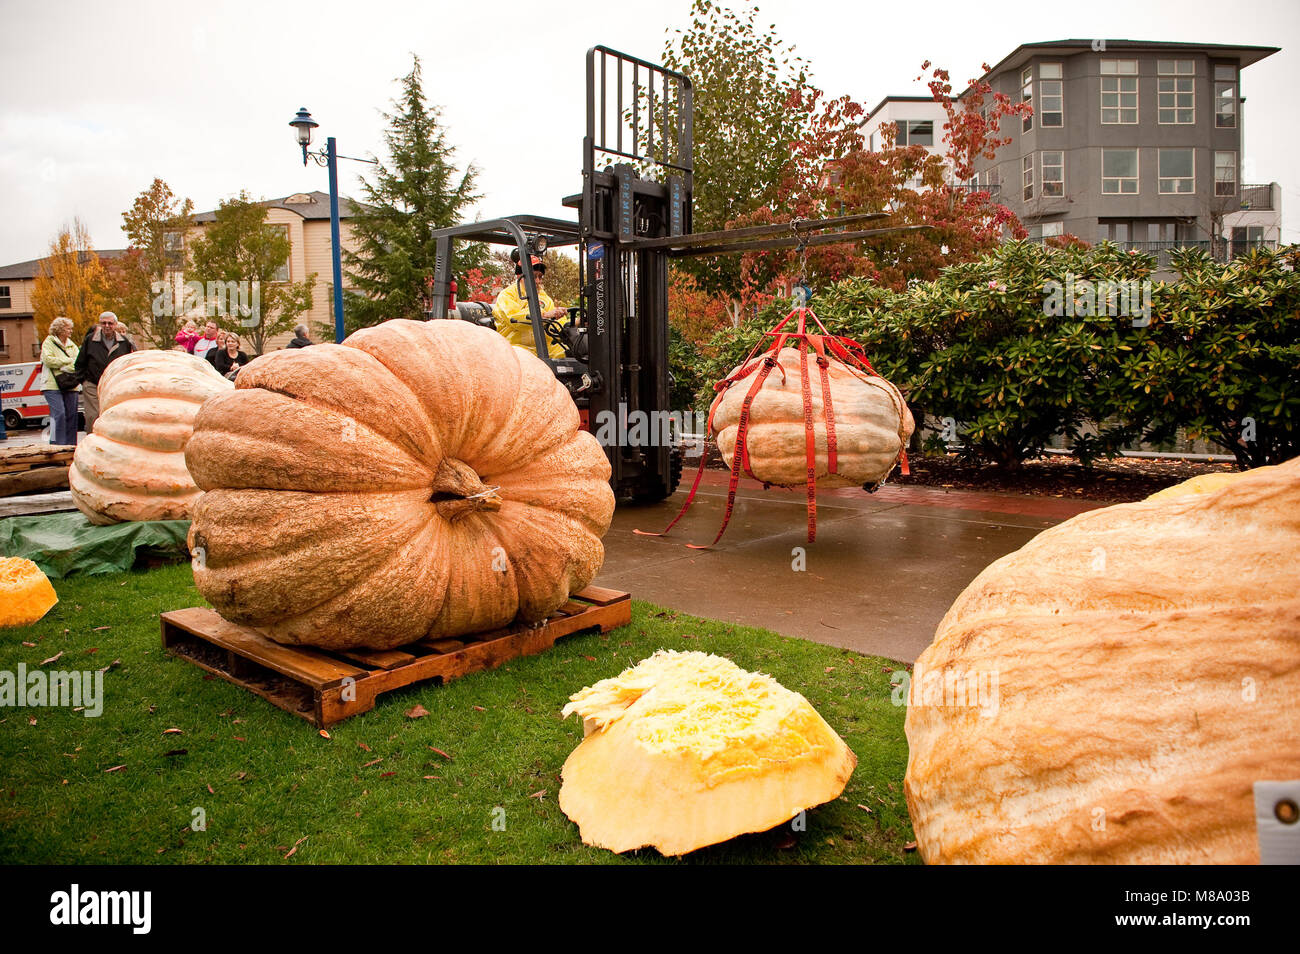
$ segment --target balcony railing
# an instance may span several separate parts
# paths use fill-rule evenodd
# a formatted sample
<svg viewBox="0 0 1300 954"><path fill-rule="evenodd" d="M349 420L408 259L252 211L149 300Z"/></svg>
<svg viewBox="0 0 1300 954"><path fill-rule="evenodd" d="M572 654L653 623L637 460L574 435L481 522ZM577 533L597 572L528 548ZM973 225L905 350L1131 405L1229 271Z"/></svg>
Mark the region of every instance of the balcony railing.
<svg viewBox="0 0 1300 954"><path fill-rule="evenodd" d="M1166 270L1171 268L1170 253L1177 249L1190 248L1198 248L1210 255L1214 260L1222 262L1236 258L1258 248L1274 248L1277 242L1270 240L1240 240L1222 239L1217 241L1207 240L1178 240L1135 242L1116 242L1121 248L1156 255L1159 269Z"/></svg>
<svg viewBox="0 0 1300 954"><path fill-rule="evenodd" d="M1241 210L1262 211L1274 211L1273 192L1271 184L1242 184L1240 192L1240 206Z"/></svg>

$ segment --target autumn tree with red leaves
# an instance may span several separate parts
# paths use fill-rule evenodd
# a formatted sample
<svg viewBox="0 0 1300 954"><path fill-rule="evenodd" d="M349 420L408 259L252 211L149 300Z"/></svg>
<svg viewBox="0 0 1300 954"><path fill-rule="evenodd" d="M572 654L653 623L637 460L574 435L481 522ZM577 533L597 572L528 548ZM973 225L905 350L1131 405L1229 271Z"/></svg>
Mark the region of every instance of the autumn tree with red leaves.
<svg viewBox="0 0 1300 954"><path fill-rule="evenodd" d="M949 117L944 128L945 158L918 146L897 146L894 124L883 125L884 147L876 153L866 149L861 130L868 117L860 105L846 96L827 100L821 91L810 89L791 97L791 106L802 113L807 134L792 145L790 161L775 204L730 223L737 226L875 212L891 213L880 225L931 227L887 236L861 243L820 246L803 250L750 252L743 258L741 298L801 279L820 286L851 277L867 277L894 288L903 289L909 280L933 280L944 266L970 260L998 244L1006 233L1021 239L1026 233L1014 214L985 191L966 187L978 157L992 158L1011 138L999 136L1001 118L1030 112L1030 105L1013 103L982 80L972 80L960 99L954 99L948 72L934 67L928 86Z"/></svg>

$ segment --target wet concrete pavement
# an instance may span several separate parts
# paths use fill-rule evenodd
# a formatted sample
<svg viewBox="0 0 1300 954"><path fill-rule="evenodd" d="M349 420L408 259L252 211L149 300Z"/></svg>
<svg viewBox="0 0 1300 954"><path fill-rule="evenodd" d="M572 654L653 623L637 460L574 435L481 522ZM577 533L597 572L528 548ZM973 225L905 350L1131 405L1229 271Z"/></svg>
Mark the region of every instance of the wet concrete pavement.
<svg viewBox="0 0 1300 954"><path fill-rule="evenodd" d="M725 507L727 474L709 470L690 511L665 538L633 535L632 530L661 531L686 499L683 491L656 507L621 506L605 539L606 559L596 584L629 591L636 598L691 614L765 629L911 663L930 642L939 622L960 591L991 562L1023 545L1040 531L1075 514L1104 505L1094 501L886 486L872 496L856 488L819 493L816 543L807 544L804 490L763 489L757 482L743 481L730 525L718 546L706 551L687 549L686 543L707 544L717 532ZM805 569L796 570L798 547L805 549Z"/></svg>

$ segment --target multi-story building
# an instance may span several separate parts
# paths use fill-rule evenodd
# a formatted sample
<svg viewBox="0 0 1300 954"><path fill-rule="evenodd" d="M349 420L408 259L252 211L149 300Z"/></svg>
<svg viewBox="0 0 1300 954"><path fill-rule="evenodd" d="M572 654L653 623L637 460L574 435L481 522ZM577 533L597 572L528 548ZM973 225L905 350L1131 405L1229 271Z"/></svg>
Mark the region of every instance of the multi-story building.
<svg viewBox="0 0 1300 954"><path fill-rule="evenodd" d="M295 194L261 203L267 208L266 224L284 230L290 244L290 257L275 278L285 282L301 282L314 274L316 278L312 307L301 319L314 329L319 325L333 326L333 306L332 255L329 194L321 192ZM215 210L194 215L194 225L184 237L175 236L177 262L186 261L184 245L202 233L204 227L215 220ZM355 249L348 220L353 214L353 200L339 196L340 242L343 249ZM286 331L267 340L266 350L275 350L284 346L293 336L292 331ZM184 270L177 270L176 279L184 282ZM350 291L345 270L345 292Z"/></svg>
<svg viewBox="0 0 1300 954"><path fill-rule="evenodd" d="M309 326L332 325L332 249L330 235L329 195L321 192L310 192L267 201L267 224L283 229L290 242L290 255L277 280L300 282L315 273L316 279L312 308L302 318ZM39 359L40 343L35 330L32 294L43 258L0 267L0 364L21 363ZM215 212L197 213L190 231L167 236L169 253L174 256L175 270L170 277L180 285L185 281L186 246L215 218ZM348 218L352 216L353 202L340 196L340 238L343 249L354 248ZM274 350L284 346L292 336L291 331L273 337L267 341L267 350ZM120 256L124 250L96 250L100 259Z"/></svg>
<svg viewBox="0 0 1300 954"><path fill-rule="evenodd" d="M1174 247L1199 244L1219 257L1244 250L1249 243L1276 243L1280 238L1279 188L1242 183L1243 103L1240 75L1245 68L1278 51L1275 47L1112 40L1064 40L1021 45L984 76L995 92L1032 105L1032 116L1003 119L999 135L1012 137L993 160L978 158L972 185L997 190L997 200L1015 212L1033 237L1072 234L1090 242L1109 240L1160 254Z"/></svg>
<svg viewBox="0 0 1300 954"><path fill-rule="evenodd" d="M876 152L884 148L885 132L881 127L890 123L896 124L896 145L901 147L919 145L925 147L928 153L940 156L949 165L943 147L943 127L948 120L944 107L931 97L915 96L887 96L871 111L862 131L869 151ZM919 180L911 184L913 188L922 188Z"/></svg>
<svg viewBox="0 0 1300 954"><path fill-rule="evenodd" d="M24 363L39 360L41 342L37 336L34 319L33 292L43 259L35 259L0 267L0 365ZM125 253L122 249L96 251L100 259L117 257Z"/></svg>

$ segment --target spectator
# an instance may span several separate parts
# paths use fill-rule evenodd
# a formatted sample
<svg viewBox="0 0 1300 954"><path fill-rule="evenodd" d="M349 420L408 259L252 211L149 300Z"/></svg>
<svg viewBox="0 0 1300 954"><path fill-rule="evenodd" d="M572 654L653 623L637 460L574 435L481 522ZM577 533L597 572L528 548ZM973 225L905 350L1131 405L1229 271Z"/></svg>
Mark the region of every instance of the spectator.
<svg viewBox="0 0 1300 954"><path fill-rule="evenodd" d="M193 354L195 342L200 338L196 323L192 320L187 320L182 328L175 336L176 343L184 350Z"/></svg>
<svg viewBox="0 0 1300 954"><path fill-rule="evenodd" d="M306 324L299 324L294 329L295 337L285 346L288 348L301 348L313 345L314 343L309 336L309 330Z"/></svg>
<svg viewBox="0 0 1300 954"><path fill-rule="evenodd" d="M78 422L78 395L80 388L75 369L80 349L69 339L75 326L69 318L61 316L51 321L49 333L42 344L41 355L43 370L41 389L50 409L50 443L57 445L75 445L77 440Z"/></svg>
<svg viewBox="0 0 1300 954"><path fill-rule="evenodd" d="M82 398L84 406L86 432L91 433L99 412L98 384L107 366L117 358L134 351L134 345L122 334L114 312L105 311L100 316L97 327L88 332L79 351L76 363L76 370L82 385Z"/></svg>
<svg viewBox="0 0 1300 954"><path fill-rule="evenodd" d="M239 348L239 337L233 333L227 333L225 337L225 347L219 352L214 352L215 356L211 359L217 371L230 380L234 380L241 368L249 362L249 356Z"/></svg>
<svg viewBox="0 0 1300 954"><path fill-rule="evenodd" d="M219 331L216 321L207 321L203 336L195 341L192 351L197 357L206 357L208 351L217 347L217 338Z"/></svg>
<svg viewBox="0 0 1300 954"><path fill-rule="evenodd" d="M216 339L216 346L209 349L205 355L206 359L210 363L214 363L217 354L225 350L225 344L227 332L219 330Z"/></svg>

